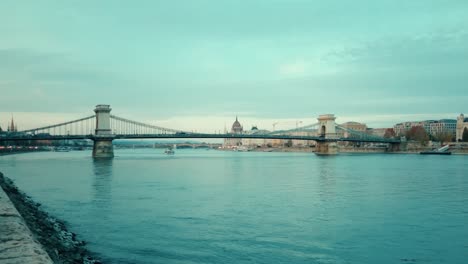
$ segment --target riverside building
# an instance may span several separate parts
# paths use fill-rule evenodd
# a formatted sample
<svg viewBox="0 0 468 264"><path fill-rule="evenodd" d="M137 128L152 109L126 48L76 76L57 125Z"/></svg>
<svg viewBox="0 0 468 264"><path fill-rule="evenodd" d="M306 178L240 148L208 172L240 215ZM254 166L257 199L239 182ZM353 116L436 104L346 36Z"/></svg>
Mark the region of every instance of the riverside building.
<svg viewBox="0 0 468 264"><path fill-rule="evenodd" d="M253 147L262 147L267 145L269 140L265 139L245 138L246 139L242 139L242 144L246 146ZM246 134L253 134L251 135L260 134L266 134L270 132L266 130L260 130L256 127L258 126L252 126L251 130L243 132Z"/></svg>
<svg viewBox="0 0 468 264"><path fill-rule="evenodd" d="M457 118L456 127L456 141L461 141L463 137L463 133L465 129L468 129L468 118L465 118L464 114L459 114L461 115Z"/></svg>
<svg viewBox="0 0 468 264"><path fill-rule="evenodd" d="M428 134L432 136L436 136L442 133L448 133L454 136L455 138L457 129L457 120L453 119L443 119L439 120L427 120L423 121L405 122L396 124L393 128L396 134L396 135L403 136L413 127L423 127Z"/></svg>
<svg viewBox="0 0 468 264"><path fill-rule="evenodd" d="M341 124L340 126L346 129L362 133L367 133L367 130L368 128L366 124L352 121ZM347 131L340 128L338 128L336 132L339 137L345 137L345 138L349 137L349 133Z"/></svg>

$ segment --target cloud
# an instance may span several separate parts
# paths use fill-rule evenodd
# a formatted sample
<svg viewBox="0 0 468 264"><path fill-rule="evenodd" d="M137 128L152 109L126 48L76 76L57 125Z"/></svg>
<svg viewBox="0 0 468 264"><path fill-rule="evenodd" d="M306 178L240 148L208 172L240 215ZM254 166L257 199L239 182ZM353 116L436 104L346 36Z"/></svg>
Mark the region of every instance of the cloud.
<svg viewBox="0 0 468 264"><path fill-rule="evenodd" d="M361 44L355 44L350 46L332 50L322 57L323 62L339 66L347 65L360 67L354 69L395 69L408 70L408 68L415 68L419 71L438 69L444 71L452 71L465 64L468 56L468 31L462 28L455 28L442 30L430 31L412 35L389 36L367 41Z"/></svg>
<svg viewBox="0 0 468 264"><path fill-rule="evenodd" d="M455 112L466 111L466 84L468 80L468 39L466 13L468 6L465 1L433 3L429 4L416 1L364 1L358 5L354 2L333 1L329 2L272 0L268 1L254 1L248 4L232 1L186 1L182 4L177 1L148 1L137 4L129 2L116 5L109 1L81 1L70 3L66 1L23 4L18 2L0 3L0 35L0 112L52 112L92 113L93 106L99 103L112 104L114 114L151 120L181 119L185 121L168 123L177 126L205 124L210 129L223 126L217 118L224 115L228 121L238 113L245 117L269 120L264 126L271 126L272 120L313 118L318 114L330 112L341 115ZM210 126L202 117L213 118Z"/></svg>
<svg viewBox="0 0 468 264"><path fill-rule="evenodd" d="M121 75L108 69L102 68L96 65L91 66L72 58L72 56L68 54L38 51L31 49L0 49L0 110L17 111L49 111L59 109L82 109L83 104L88 103L92 106L103 98L109 96L109 90L104 90L111 88L113 93L117 94L125 87L129 87L129 82Z"/></svg>

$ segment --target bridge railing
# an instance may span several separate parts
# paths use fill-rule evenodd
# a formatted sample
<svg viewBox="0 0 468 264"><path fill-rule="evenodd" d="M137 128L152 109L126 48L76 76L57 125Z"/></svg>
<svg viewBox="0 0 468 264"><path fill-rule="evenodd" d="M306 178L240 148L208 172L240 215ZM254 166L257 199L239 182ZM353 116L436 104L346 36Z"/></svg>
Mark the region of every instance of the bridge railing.
<svg viewBox="0 0 468 264"><path fill-rule="evenodd" d="M76 135L87 135L94 134L96 122L96 115L86 117L70 121L42 127L20 131L19 130L18 134L29 135L40 135L42 134L55 136Z"/></svg>
<svg viewBox="0 0 468 264"><path fill-rule="evenodd" d="M65 122L17 132L16 135L10 135L17 137L21 135L26 136L37 135L48 136L69 136L78 135L82 136L87 135L94 135L96 127L96 115L86 117ZM189 133L181 130L172 129L154 125L147 124L140 122L112 115L110 115L109 122L110 124L111 134L116 135L128 135L167 134L184 133L188 134Z"/></svg>
<svg viewBox="0 0 468 264"><path fill-rule="evenodd" d="M264 131L250 135L246 134L234 135L225 134L226 138L232 138L236 137L245 138L264 138L293 139L316 140L324 141L328 140L351 141L380 142L390 143L399 141L396 139L389 139L354 130L339 125L335 126L338 133L343 133L343 137L332 138L320 137L318 123L308 125L287 130L281 130L270 132ZM103 122L109 122L111 132L110 133L118 138L136 138L139 136L142 138L178 138L176 137L185 138L223 138L222 134L207 134L195 133L148 124L120 117L113 115L109 115L108 119ZM32 129L24 130L17 133L16 137L40 136L41 134L45 139L47 136L68 137L77 136L77 138L91 138L95 135L96 123L96 115L94 115L70 121Z"/></svg>
<svg viewBox="0 0 468 264"><path fill-rule="evenodd" d="M266 134L270 135L301 135L299 134L310 136L318 136L318 123L313 123L315 124L312 124L287 130L277 130Z"/></svg>
<svg viewBox="0 0 468 264"><path fill-rule="evenodd" d="M137 135L160 134L166 134L185 133L189 133L181 130L172 129L154 125L144 123L124 118L112 115L110 115L110 124L112 133L118 135Z"/></svg>

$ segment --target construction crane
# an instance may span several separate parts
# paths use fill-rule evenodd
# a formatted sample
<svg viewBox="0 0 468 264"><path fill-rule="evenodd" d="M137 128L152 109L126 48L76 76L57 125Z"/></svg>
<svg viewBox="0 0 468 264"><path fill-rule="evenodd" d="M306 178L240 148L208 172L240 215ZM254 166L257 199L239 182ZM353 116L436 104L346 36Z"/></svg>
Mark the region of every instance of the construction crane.
<svg viewBox="0 0 468 264"><path fill-rule="evenodd" d="M292 122L275 122L271 125L273 126L273 131L275 131L276 125L279 124L288 124ZM298 125L303 123L303 121L296 120L298 121L295 121L296 127L297 130L298 126Z"/></svg>
<svg viewBox="0 0 468 264"><path fill-rule="evenodd" d="M273 128L273 131L275 131L275 126L280 122L276 122L272 124Z"/></svg>

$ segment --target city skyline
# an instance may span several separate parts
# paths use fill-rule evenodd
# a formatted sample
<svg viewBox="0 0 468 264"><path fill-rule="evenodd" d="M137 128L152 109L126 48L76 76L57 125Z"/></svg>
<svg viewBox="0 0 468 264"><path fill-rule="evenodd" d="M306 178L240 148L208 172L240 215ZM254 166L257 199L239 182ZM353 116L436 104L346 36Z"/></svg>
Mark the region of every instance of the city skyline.
<svg viewBox="0 0 468 264"><path fill-rule="evenodd" d="M464 85L468 80L468 30L468 22L465 18L468 6L464 1L438 2L428 5L423 1L404 2L342 1L315 3L302 1L265 1L252 1L247 5L230 1L187 1L183 3L156 1L123 2L117 6L105 1L55 2L28 3L16 1L5 1L0 4L0 36L0 125L4 128L13 113L20 129L55 123L92 114L92 109L97 103L111 104L114 114L164 126L212 132L230 125L237 114L246 127L254 125L270 130L274 122L293 123L297 121L314 123L319 114L334 113L340 122L354 121L366 123L371 127L390 127L399 122L432 119L453 118L466 111L465 103L468 98Z"/></svg>
<svg viewBox="0 0 468 264"><path fill-rule="evenodd" d="M198 126L192 126L193 117L177 118L162 120L158 122L153 120L138 120L145 123L183 130L187 131L209 133L221 133L225 131L229 131L232 124L237 117L242 125L244 126L244 130L249 130L254 126L260 129L270 130L293 129L291 128L317 123L317 118L296 119L292 118L286 119L277 119L271 118L262 120L257 118L237 116L233 117L220 116L213 123L213 119L207 119L203 117L198 117L194 120L198 122ZM392 120L397 116L368 116L367 119L371 123L353 119L353 117L337 117L337 122L342 124L348 122L357 122L365 124L370 128L392 128L396 125L401 123L448 119L456 121L456 117L446 117L447 114L439 114L430 116L433 118L421 118L427 115L400 115L399 118L414 117L412 119L391 123L387 120ZM7 122L0 122L0 128L7 131L13 117L15 125L19 131L63 122L67 119L60 119L64 115L55 115L55 118L47 119L52 114L45 113L41 116L40 114L38 121L26 124L21 122L21 119L15 119L12 114ZM84 116L73 115L69 115L67 120L76 119ZM19 113L30 115L37 115L37 113ZM210 127L214 123L219 125L216 127ZM379 126L374 124L389 124ZM223 127L218 126L223 123Z"/></svg>

